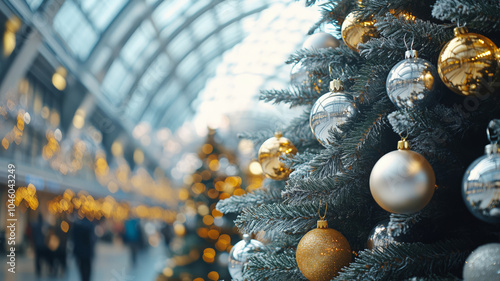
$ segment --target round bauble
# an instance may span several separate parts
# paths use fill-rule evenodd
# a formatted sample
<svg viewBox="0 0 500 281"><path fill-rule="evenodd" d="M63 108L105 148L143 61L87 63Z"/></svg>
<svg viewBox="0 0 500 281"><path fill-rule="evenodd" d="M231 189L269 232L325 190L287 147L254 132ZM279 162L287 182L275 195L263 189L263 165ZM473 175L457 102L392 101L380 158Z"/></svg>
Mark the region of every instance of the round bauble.
<svg viewBox="0 0 500 281"><path fill-rule="evenodd" d="M499 59L499 55L497 47L491 40L482 35L468 32L467 28L463 27L458 27L454 29L455 37L444 46L440 53L437 64L440 77L446 86L456 93L467 96L472 95L478 96L493 92L492 89L498 87L497 82L500 74Z"/></svg>
<svg viewBox="0 0 500 281"><path fill-rule="evenodd" d="M332 48L337 48L340 44L339 40L330 34L325 32L319 32L311 35L306 39L302 46L302 48L307 49L311 49Z"/></svg>
<svg viewBox="0 0 500 281"><path fill-rule="evenodd" d="M283 137L281 133L276 133L275 136L270 138L263 143L260 148L258 154L258 160L266 177L276 180L286 180L291 172L291 169L285 165L286 164L279 160L281 156L285 158L288 156L297 154L297 148L291 143L289 139Z"/></svg>
<svg viewBox="0 0 500 281"><path fill-rule="evenodd" d="M436 68L428 61L420 58L418 58L416 50L406 51L405 59L396 64L390 71L386 81L386 87L387 93L391 101L400 109L407 108L424 107L437 101L438 93L435 89L438 76Z"/></svg>
<svg viewBox="0 0 500 281"><path fill-rule="evenodd" d="M388 226L389 220L386 220L376 225L372 230L369 235L369 237L367 243L367 247L370 251L371 250L378 248L384 248L391 244L400 244L399 240L398 242L398 237L394 237L389 234L388 230Z"/></svg>
<svg viewBox="0 0 500 281"><path fill-rule="evenodd" d="M360 20L357 12L351 12L345 19L341 27L341 34L345 44L351 49L358 52L357 46L361 43L365 43L369 41L372 37L378 37L378 32L375 26L375 20L368 20L364 21Z"/></svg>
<svg viewBox="0 0 500 281"><path fill-rule="evenodd" d="M299 269L306 278L311 281L328 281L337 275L342 268L350 263L352 258L351 249L347 239L339 232L333 229L328 228L328 224L323 219L318 222L318 228L310 231L304 235L297 246L296 259Z"/></svg>
<svg viewBox="0 0 500 281"><path fill-rule="evenodd" d="M470 254L465 263L463 270L463 275L464 281L491 280L500 280L500 243L490 243L479 247Z"/></svg>
<svg viewBox="0 0 500 281"><path fill-rule="evenodd" d="M498 144L488 144L485 149L486 154L476 160L469 166L464 175L462 183L462 194L466 205L472 214L476 217L486 222L493 223L500 223L500 148Z"/></svg>
<svg viewBox="0 0 500 281"><path fill-rule="evenodd" d="M259 241L254 239L250 239L250 237L247 233L243 235L243 240L235 244L232 248L229 254L229 261L228 266L229 272L234 281L243 281L243 272L244 266L251 255L258 252L262 251L264 245Z"/></svg>
<svg viewBox="0 0 500 281"><path fill-rule="evenodd" d="M343 86L341 80L335 80L330 83L330 89L331 91L321 96L314 104L310 113L310 127L317 140L325 147L329 142L328 140L330 136L330 130L339 130L339 126L343 125L349 120L358 116L359 111L353 97L351 95L343 93Z"/></svg>
<svg viewBox="0 0 500 281"><path fill-rule="evenodd" d="M409 150L409 145L407 141L403 140L398 143L398 150L387 153L381 158L377 162L373 168L369 180L371 193L377 204L385 210L393 213L412 214L424 208L428 204L432 197L435 189L435 174L429 162L419 153Z"/></svg>

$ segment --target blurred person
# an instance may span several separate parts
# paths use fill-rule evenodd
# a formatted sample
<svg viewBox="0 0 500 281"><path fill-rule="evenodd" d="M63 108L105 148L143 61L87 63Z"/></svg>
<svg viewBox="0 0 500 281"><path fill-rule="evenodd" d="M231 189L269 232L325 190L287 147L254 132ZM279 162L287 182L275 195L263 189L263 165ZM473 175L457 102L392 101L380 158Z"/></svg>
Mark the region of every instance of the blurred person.
<svg viewBox="0 0 500 281"><path fill-rule="evenodd" d="M96 240L95 231L95 227L93 223L86 218L79 220L75 220L72 231L73 248L73 252L76 259L82 281L89 281L91 276L92 260L94 256L95 252L95 244Z"/></svg>
<svg viewBox="0 0 500 281"><path fill-rule="evenodd" d="M31 232L35 255L35 272L37 277L41 277L41 272L42 260L48 260L48 249L46 245L45 236L44 229L45 231L45 225L42 214L38 213L37 221L31 226Z"/></svg>
<svg viewBox="0 0 500 281"><path fill-rule="evenodd" d="M125 220L124 227L123 240L125 244L129 246L130 250L131 260L133 266L135 266L137 262L137 255L142 243L142 232L139 219L133 218L126 221Z"/></svg>
<svg viewBox="0 0 500 281"><path fill-rule="evenodd" d="M61 223L65 220L58 219L56 226L53 233L57 238L58 243L58 247L52 252L53 258L53 275L57 275L60 270L63 275L66 271L67 265L67 244L68 234L60 227Z"/></svg>

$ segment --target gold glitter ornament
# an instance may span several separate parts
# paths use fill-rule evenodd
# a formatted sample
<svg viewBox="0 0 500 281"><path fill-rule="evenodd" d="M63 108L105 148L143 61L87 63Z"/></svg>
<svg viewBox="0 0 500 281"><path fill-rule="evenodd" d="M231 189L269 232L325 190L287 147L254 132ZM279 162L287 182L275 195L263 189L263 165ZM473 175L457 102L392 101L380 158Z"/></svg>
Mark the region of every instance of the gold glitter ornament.
<svg viewBox="0 0 500 281"><path fill-rule="evenodd" d="M357 48L358 44L367 42L374 37L378 37L378 32L375 26L375 21L370 19L365 21L360 20L358 12L351 12L345 19L341 27L341 34L345 44L351 49L357 52L359 51Z"/></svg>
<svg viewBox="0 0 500 281"><path fill-rule="evenodd" d="M465 96L474 95L483 95L497 86L497 81L500 77L500 69L499 65L500 53L496 45L489 39L481 34L469 33L466 27L458 27L454 29L455 37L444 46L440 53L437 64L439 75L446 86L454 92Z"/></svg>
<svg viewBox="0 0 500 281"><path fill-rule="evenodd" d="M280 161L280 157L286 157L290 155L294 155L298 152L296 148L290 141L290 140L282 136L281 132L277 132L274 137L272 137L265 141L261 146L258 153L258 160L266 177L276 180L282 180L287 179L290 173L291 173L291 169L284 164L284 163Z"/></svg>
<svg viewBox="0 0 500 281"><path fill-rule="evenodd" d="M327 281L338 275L339 271L350 263L352 258L351 249L347 239L339 232L333 229L328 228L328 223L324 219L326 215L326 208L325 215L317 221L317 228L310 231L304 235L297 246L296 259L299 269L306 278L311 281Z"/></svg>
<svg viewBox="0 0 500 281"><path fill-rule="evenodd" d="M422 209L428 204L432 197L435 189L435 174L429 162L420 154L410 150L409 143L405 138L398 142L398 150L387 153L377 161L371 172L369 181L370 189L372 195L377 204L385 210L394 213L410 214L414 213Z"/></svg>

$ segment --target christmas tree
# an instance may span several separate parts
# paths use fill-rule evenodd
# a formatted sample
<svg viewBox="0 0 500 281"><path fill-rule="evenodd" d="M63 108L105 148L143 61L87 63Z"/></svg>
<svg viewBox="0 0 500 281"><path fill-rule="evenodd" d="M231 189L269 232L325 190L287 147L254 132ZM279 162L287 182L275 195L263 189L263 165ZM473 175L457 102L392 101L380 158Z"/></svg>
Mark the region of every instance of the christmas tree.
<svg viewBox="0 0 500 281"><path fill-rule="evenodd" d="M247 192L241 188L245 186L246 179L236 164L237 162L236 154L216 140L216 131L210 128L207 138L198 151L199 167L192 175L188 175L184 180L186 186L180 190L179 194L181 215L173 225L176 236L170 243L170 251L172 255L158 280L229 280L229 274L227 266L231 245L241 238L233 225L234 215L224 215L214 208L220 199L228 198L232 195L238 196Z"/></svg>
<svg viewBox="0 0 500 281"><path fill-rule="evenodd" d="M265 101L306 107L304 114L293 120L282 132L299 151L294 155L282 153L280 160L290 166L292 172L286 180L267 180L259 191L221 201L216 208L225 213L237 213L236 225L242 233L259 233L269 240L265 251L254 255L247 261L244 274L246 280L308 280L342 280L461 280L467 256L479 246L498 241L500 229L496 213L498 164L490 178L478 179L475 190L461 191L466 187L475 186L464 175L471 162L484 155L484 146L489 143L486 133L490 120L500 116L500 80L499 54L495 44L500 44L500 3L496 0L362 0L331 0L321 3L322 17L310 31L310 35L328 26L336 28L343 40L338 47L315 45L295 51L286 63L301 65L304 79L288 88L262 91L260 98ZM299 242L323 224L317 223L320 200L328 226L341 233L348 242L347 246L330 249L347 255L327 262L313 252L304 251ZM273 131L246 133L241 137L253 140L258 148L266 139L273 137ZM497 143L497 127L491 126L490 142ZM312 239L308 243L319 249L325 241ZM325 278L325 268L340 268ZM498 251L496 256L486 256L485 260L499 262ZM494 145L488 147L494 158L498 147ZM481 208L482 214L474 214L468 209ZM312 6L317 1L307 0L305 5ZM304 262L310 269L299 268Z"/></svg>

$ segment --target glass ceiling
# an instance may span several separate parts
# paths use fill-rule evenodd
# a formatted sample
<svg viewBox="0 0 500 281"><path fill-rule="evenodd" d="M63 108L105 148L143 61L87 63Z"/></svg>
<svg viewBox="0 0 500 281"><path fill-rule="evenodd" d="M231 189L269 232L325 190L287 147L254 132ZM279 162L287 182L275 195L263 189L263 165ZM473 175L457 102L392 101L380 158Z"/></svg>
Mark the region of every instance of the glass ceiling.
<svg viewBox="0 0 500 281"><path fill-rule="evenodd" d="M66 45L71 55L93 74L100 84L100 92L112 106L125 116L130 124L148 123L154 128L167 127L173 131L195 113L192 104L209 78L214 75L216 66L221 60L220 56L241 41L246 33L241 22L246 18L257 16L270 5L283 1L263 0L183 0L167 1L145 0L65 0L54 18L53 28L62 44ZM43 9L45 2L41 0L26 0L31 10Z"/></svg>

